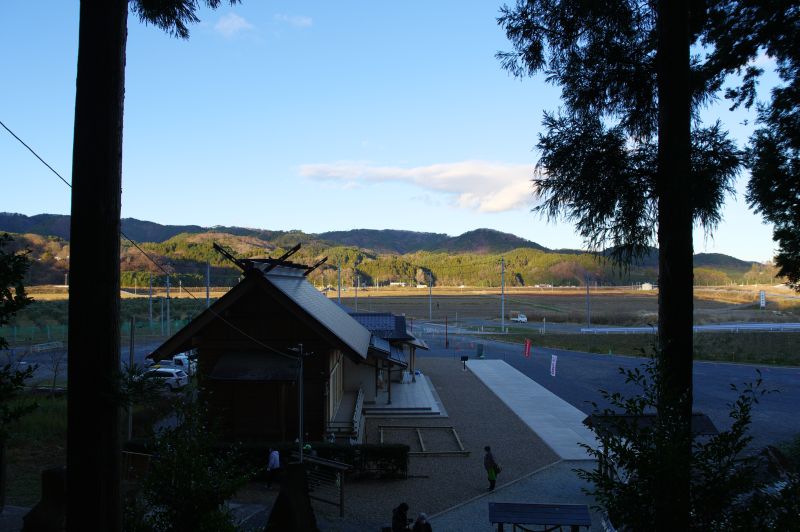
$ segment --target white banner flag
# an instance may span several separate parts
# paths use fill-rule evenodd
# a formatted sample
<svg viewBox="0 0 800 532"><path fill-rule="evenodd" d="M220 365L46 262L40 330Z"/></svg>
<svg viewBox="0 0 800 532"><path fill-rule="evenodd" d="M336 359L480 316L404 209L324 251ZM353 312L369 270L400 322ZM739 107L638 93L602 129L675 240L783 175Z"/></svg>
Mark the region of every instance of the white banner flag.
<svg viewBox="0 0 800 532"><path fill-rule="evenodd" d="M551 359L550 373L553 378L554 376L555 378L556 374L557 356L552 354Z"/></svg>

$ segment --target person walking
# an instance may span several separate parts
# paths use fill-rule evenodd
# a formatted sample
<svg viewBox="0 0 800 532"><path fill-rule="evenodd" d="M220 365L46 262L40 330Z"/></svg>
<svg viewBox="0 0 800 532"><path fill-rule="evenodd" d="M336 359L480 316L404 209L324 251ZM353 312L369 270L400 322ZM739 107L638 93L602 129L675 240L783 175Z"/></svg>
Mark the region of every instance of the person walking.
<svg viewBox="0 0 800 532"><path fill-rule="evenodd" d="M495 489L495 487L497 476L501 469L499 465L494 458L490 446L485 446L484 467L487 472L488 482L489 480L489 486L488 490L491 491Z"/></svg>
<svg viewBox="0 0 800 532"><path fill-rule="evenodd" d="M269 452L267 468L267 488L270 490L273 479L277 478L278 471L280 468L280 458L278 450L270 447Z"/></svg>
<svg viewBox="0 0 800 532"><path fill-rule="evenodd" d="M404 532L409 530L408 528L409 520L407 516L409 508L408 503L403 502L392 511L392 532Z"/></svg>
<svg viewBox="0 0 800 532"><path fill-rule="evenodd" d="M427 514L423 512L419 514L412 528L412 532L432 532L432 528L430 524L427 520Z"/></svg>

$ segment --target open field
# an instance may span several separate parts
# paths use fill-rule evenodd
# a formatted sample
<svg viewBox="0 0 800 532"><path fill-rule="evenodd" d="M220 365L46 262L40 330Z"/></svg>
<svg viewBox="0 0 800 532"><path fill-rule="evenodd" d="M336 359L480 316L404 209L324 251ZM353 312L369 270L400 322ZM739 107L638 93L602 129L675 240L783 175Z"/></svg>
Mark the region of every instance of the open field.
<svg viewBox="0 0 800 532"><path fill-rule="evenodd" d="M535 336L538 345L598 353L638 354L652 349L653 335L592 335L566 334L586 324L586 289L566 288L557 289L509 288L505 295L506 319L514 311L526 313L529 321L528 326L519 327L507 321L511 333L502 339L522 342L525 336ZM488 331L497 326L499 332L501 302L499 289L435 288L429 300L427 289L392 287L359 291L357 301L354 290L343 291L342 303L359 311L383 311L406 315L412 328L416 320L429 320L429 308L433 321ZM753 286L696 287L694 324L766 322L800 322L800 296L784 287ZM796 333L700 333L695 335L695 355L697 359L792 365L800 365L800 334ZM135 342L158 343L205 309L205 289L201 287L170 291L170 326L166 325L166 306L164 297L152 300L152 320L147 296L136 293L124 298L121 305L121 335L124 340L130 337L130 317L136 320ZM36 302L20 313L15 322L0 329L0 334L15 347L58 341L66 343L67 323L66 289L62 287L33 287L30 291ZM592 288L590 292L591 324L598 326L649 326L657 323L657 290L645 291L626 288ZM767 309L758 308L758 292L761 288L767 292ZM543 336L538 333L543 320L548 323L548 334ZM328 296L335 299L336 291L327 291ZM212 295L219 296L223 291L215 290ZM60 295L60 299L47 299Z"/></svg>
<svg viewBox="0 0 800 532"><path fill-rule="evenodd" d="M428 319L430 306L430 317L435 321L454 321L469 318L500 319L501 299L499 292L481 291L482 293L466 291L462 294L457 291L434 290L431 298L426 294L360 292L357 302L350 292L342 296L342 303L360 311L381 311L401 313L416 319ZM767 295L767 309L761 310L758 306L758 292L730 291L700 289L695 292L695 324L730 322L781 321L800 321L800 298L794 299ZM612 289L591 289L589 298L592 324L628 326L644 326L657 323L657 291L639 291ZM586 292L578 290L544 291L538 292L516 290L505 292L506 319L512 310L526 314L530 322L540 322L545 318L548 322L567 323L586 323Z"/></svg>
<svg viewBox="0 0 800 532"><path fill-rule="evenodd" d="M380 311L406 315L410 320L425 319L441 322L462 323L468 320L487 320L487 325L500 320L501 298L499 289L478 289L450 287L434 288L430 300L426 288L383 287L359 290L357 299L353 289L342 292L342 304L359 311ZM800 296L784 287L761 286L696 287L694 302L695 308L694 323L698 325L731 322L800 322ZM205 309L205 287L192 287L181 290L173 289L170 294L170 320L174 322L169 328L165 326L166 306L163 292L155 292L151 305L146 294L122 291L121 320L124 328L132 316L136 318L137 334L160 336L172 332ZM505 300L506 319L514 311L525 313L530 323L539 323L586 324L587 299L585 289L569 288L513 288L506 289ZM30 287L29 292L36 302L20 313L15 322L0 329L0 335L18 342L44 342L64 339L66 333L67 287L51 286L47 287ZM618 287L591 288L589 298L592 325L645 326L655 324L657 320L657 290L644 291ZM758 305L758 292L761 288L767 292L767 309L761 310ZM223 295L226 288L214 288L211 293L212 299ZM334 290L326 292L329 298L335 299L338 294Z"/></svg>

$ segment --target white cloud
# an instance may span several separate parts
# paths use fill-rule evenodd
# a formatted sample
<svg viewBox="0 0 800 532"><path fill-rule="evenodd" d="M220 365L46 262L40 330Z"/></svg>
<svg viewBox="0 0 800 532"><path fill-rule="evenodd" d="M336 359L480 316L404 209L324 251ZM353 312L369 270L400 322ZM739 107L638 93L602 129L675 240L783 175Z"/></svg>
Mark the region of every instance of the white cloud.
<svg viewBox="0 0 800 532"><path fill-rule="evenodd" d="M360 183L398 182L411 183L421 188L451 195L457 207L485 212L496 212L509 211L529 207L532 199L533 186L530 180L533 172L533 166L520 164L515 165L483 161L464 161L409 168L371 165L363 162L341 162L303 165L298 169L301 176L319 180L338 181L349 187Z"/></svg>
<svg viewBox="0 0 800 532"><path fill-rule="evenodd" d="M311 27L313 23L312 18L305 16L293 16L282 14L274 14L274 19L279 22L285 23L297 28L304 28Z"/></svg>
<svg viewBox="0 0 800 532"><path fill-rule="evenodd" d="M249 23L246 19L234 13L228 13L220 18L214 26L214 30L227 38L232 37L238 33L252 29L253 25Z"/></svg>

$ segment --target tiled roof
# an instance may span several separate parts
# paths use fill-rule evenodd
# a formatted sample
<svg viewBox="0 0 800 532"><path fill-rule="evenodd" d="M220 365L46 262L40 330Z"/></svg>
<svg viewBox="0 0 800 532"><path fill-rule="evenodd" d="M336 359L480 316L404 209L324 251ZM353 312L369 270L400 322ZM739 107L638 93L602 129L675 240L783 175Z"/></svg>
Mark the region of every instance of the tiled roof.
<svg viewBox="0 0 800 532"><path fill-rule="evenodd" d="M388 340L412 340L413 336L409 335L406 331L406 324L404 316L396 315L389 313L360 313L350 312L351 316L371 332L375 335Z"/></svg>
<svg viewBox="0 0 800 532"><path fill-rule="evenodd" d="M311 285L303 275L303 271L298 269L277 267L263 275L274 286L362 357L366 358L370 342L371 332L335 303Z"/></svg>

